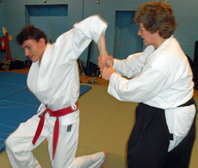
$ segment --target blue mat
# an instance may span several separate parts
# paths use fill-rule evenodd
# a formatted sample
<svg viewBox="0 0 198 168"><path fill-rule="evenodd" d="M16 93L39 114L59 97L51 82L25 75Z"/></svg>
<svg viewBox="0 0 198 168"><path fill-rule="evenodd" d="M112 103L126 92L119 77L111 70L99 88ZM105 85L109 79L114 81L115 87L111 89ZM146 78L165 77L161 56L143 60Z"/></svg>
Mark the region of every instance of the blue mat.
<svg viewBox="0 0 198 168"><path fill-rule="evenodd" d="M5 148L4 143L7 137L18 127L21 122L25 122L26 121L35 114L40 103L34 95L27 89L26 84L27 75L26 74L22 74L9 72L0 72L0 152L2 152ZM80 96L81 96L89 90L90 90L92 86L80 85Z"/></svg>
<svg viewBox="0 0 198 168"><path fill-rule="evenodd" d="M6 98L6 97L17 93L27 89L26 83L27 75L27 74L14 73L8 72L0 72L0 100Z"/></svg>
<svg viewBox="0 0 198 168"><path fill-rule="evenodd" d="M27 74L23 74L10 72L0 72L0 84L2 83L15 85L26 86L26 84Z"/></svg>
<svg viewBox="0 0 198 168"><path fill-rule="evenodd" d="M25 121L35 114L37 110L37 107L28 105L20 104L13 102L6 101L2 100L0 100L0 152L2 152L5 148L5 147L4 143L7 137L13 132L14 132L19 125L20 123Z"/></svg>
<svg viewBox="0 0 198 168"><path fill-rule="evenodd" d="M0 100L5 98L9 96L20 92L24 90L27 90L27 87L25 86L14 85L10 84L0 83Z"/></svg>

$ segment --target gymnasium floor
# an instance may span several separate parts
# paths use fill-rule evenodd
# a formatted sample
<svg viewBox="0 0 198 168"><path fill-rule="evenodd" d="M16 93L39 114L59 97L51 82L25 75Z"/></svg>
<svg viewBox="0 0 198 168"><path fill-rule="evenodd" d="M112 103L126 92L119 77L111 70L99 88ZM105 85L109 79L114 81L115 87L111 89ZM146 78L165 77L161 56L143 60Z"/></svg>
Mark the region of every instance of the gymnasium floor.
<svg viewBox="0 0 198 168"><path fill-rule="evenodd" d="M133 103L121 102L115 99L108 94L107 93L107 88L108 82L101 79L97 79L100 83L97 85L91 85L92 89L79 98L79 103L81 114L79 144L76 156L90 154L107 149L109 152L109 159L108 164L109 168L125 168L126 154L126 144L132 128L135 122L135 114L134 114L137 103ZM50 160L49 160L47 148L47 141L45 141L33 151L34 155L38 160L43 168L51 168ZM194 145L189 168L197 168L198 162L198 138L197 138ZM9 162L5 150L0 155L0 168L12 168ZM84 84L87 81L88 77L81 76L81 80ZM194 96L197 104L198 104L198 91L196 91ZM22 71L16 71L22 73L26 73L29 71L26 69ZM198 120L196 124L198 127ZM198 136L198 129L197 134Z"/></svg>

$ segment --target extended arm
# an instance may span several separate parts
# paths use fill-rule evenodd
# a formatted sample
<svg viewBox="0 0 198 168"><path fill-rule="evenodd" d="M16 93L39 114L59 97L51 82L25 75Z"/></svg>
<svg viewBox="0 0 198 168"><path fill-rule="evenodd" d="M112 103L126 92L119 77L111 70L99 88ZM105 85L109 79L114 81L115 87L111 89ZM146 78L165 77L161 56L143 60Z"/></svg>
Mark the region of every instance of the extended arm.
<svg viewBox="0 0 198 168"><path fill-rule="evenodd" d="M98 58L98 63L99 67L101 70L105 67L112 67L113 65L113 57L108 55L108 53L106 49L106 43L104 34L102 33L99 39L97 44L100 52L100 56Z"/></svg>
<svg viewBox="0 0 198 168"><path fill-rule="evenodd" d="M144 65L148 55L153 52L153 48L152 46L146 48L143 53L139 53L133 54L128 56L127 59L120 60L116 59L113 59L113 57L109 56L103 61L99 56L98 62L99 66L102 70L102 76L105 80L109 80L111 76L114 72L116 72L120 75L125 77L130 78L138 76L142 71L142 69ZM108 69L103 67L109 67L114 69Z"/></svg>
<svg viewBox="0 0 198 168"><path fill-rule="evenodd" d="M108 55L108 53L106 49L106 43L104 33L102 33L97 43L99 51L100 51L100 55L102 59L105 59Z"/></svg>
<svg viewBox="0 0 198 168"><path fill-rule="evenodd" d="M72 33L72 40L71 38L72 47L75 57L78 58L82 52L86 49L92 40L97 44L101 53L101 54L105 55L107 53L106 50L106 46L104 34L107 27L107 23L98 16L96 15L95 15L85 19L79 23L75 24Z"/></svg>

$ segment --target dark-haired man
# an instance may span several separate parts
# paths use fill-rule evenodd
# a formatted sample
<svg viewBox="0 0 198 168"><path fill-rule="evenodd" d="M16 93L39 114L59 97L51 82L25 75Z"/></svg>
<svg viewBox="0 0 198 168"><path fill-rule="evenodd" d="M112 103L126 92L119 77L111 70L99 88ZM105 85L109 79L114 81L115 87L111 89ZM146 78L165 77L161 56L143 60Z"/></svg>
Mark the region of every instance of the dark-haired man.
<svg viewBox="0 0 198 168"><path fill-rule="evenodd" d="M92 155L75 158L76 150L78 145L79 125L79 111L78 107L79 87L79 75L77 63L77 60L81 54L93 39L98 45L101 55L106 55L106 49L104 33L107 27L107 24L97 16L92 16L73 26L74 28L59 36L54 44L47 44L46 36L42 31L32 26L28 26L22 29L20 33L17 36L17 42L22 46L25 51L25 55L29 57L33 62L28 75L27 82L28 87L35 95L41 103L36 115L35 115L26 122L21 124L15 132L10 135L6 141L6 150L10 161L13 168L38 168L42 167L34 157L31 151L39 145L45 139L47 139L50 158L52 166L56 168L107 168L107 160L108 152L106 151L96 153Z"/></svg>

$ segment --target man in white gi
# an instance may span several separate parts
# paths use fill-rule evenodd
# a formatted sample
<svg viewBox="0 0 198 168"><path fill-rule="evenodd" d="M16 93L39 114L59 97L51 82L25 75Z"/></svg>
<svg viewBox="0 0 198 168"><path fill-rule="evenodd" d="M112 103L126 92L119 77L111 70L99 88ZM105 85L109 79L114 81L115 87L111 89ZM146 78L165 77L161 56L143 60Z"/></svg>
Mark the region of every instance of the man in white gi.
<svg viewBox="0 0 198 168"><path fill-rule="evenodd" d="M81 54L88 46L93 39L96 42L99 48L100 54L104 56L106 55L106 48L104 35L107 25L104 21L97 16L92 16L74 25L74 28L58 37L54 44L47 44L46 35L40 30L32 26L24 27L17 36L17 42L25 49L25 55L29 57L33 63L28 74L27 83L28 87L34 94L40 100L41 104L36 115L35 115L26 122L21 124L15 132L10 135L6 141L6 152L13 168L39 168L41 167L38 162L34 157L31 151L39 145L46 138L48 142L48 148L52 166L56 168L107 168L107 159L108 153L106 150L92 155L75 158L75 155L78 143L79 129L79 115L78 102L80 85L79 84L79 72L77 62L77 60Z"/></svg>
<svg viewBox="0 0 198 168"><path fill-rule="evenodd" d="M143 52L131 55L124 60L113 59L110 55L104 60L99 57L99 66L101 69L103 78L109 80L108 93L121 101L136 102L140 102L136 110L136 121L128 143L127 163L129 168L188 168L190 157L195 137L195 126L196 108L193 98L193 91L192 72L187 58L180 46L178 42L173 36L175 30L177 25L173 13L171 6L165 2L158 1L156 2L149 2L139 6L135 15L135 21L139 26L138 35L144 39L144 43L147 47Z"/></svg>

